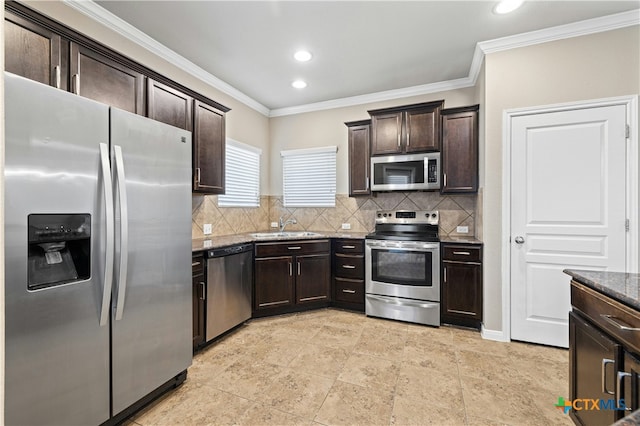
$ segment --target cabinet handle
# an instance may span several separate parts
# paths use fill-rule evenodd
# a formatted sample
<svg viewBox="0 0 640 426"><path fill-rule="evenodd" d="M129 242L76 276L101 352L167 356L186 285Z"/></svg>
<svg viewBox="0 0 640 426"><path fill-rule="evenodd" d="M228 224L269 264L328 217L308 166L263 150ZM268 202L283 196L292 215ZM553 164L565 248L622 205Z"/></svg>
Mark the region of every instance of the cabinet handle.
<svg viewBox="0 0 640 426"><path fill-rule="evenodd" d="M400 148L401 144L401 132L398 132L397 143L398 148Z"/></svg>
<svg viewBox="0 0 640 426"><path fill-rule="evenodd" d="M308 297L299 299L301 302L308 301L317 300L326 299L327 296L316 296L312 297Z"/></svg>
<svg viewBox="0 0 640 426"><path fill-rule="evenodd" d="M299 246L289 246L288 249L291 250L299 250L302 248Z"/></svg>
<svg viewBox="0 0 640 426"><path fill-rule="evenodd" d="M447 269L445 266L443 270L444 274L444 281L446 284L447 280Z"/></svg>
<svg viewBox="0 0 640 426"><path fill-rule="evenodd" d="M625 377L630 377L633 375L629 374L631 373L618 371L617 375L616 386L616 390L617 408L623 408L618 405L623 398L621 398L622 384L623 381ZM631 411L632 409L631 407L627 407L625 403L624 410L625 411Z"/></svg>
<svg viewBox="0 0 640 426"><path fill-rule="evenodd" d="M200 262L198 261L194 262L192 262L192 267L194 267L200 265Z"/></svg>
<svg viewBox="0 0 640 426"><path fill-rule="evenodd" d="M601 313L601 317L608 322L613 325L617 328L624 331L640 331L640 328L631 327L624 325L621 324L614 320L614 317L610 315L602 314Z"/></svg>
<svg viewBox="0 0 640 426"><path fill-rule="evenodd" d="M198 168L200 167L196 168L196 183L200 183L201 176L200 172L200 168Z"/></svg>
<svg viewBox="0 0 640 426"><path fill-rule="evenodd" d="M368 176L364 179L366 179L366 190L369 190L369 178Z"/></svg>
<svg viewBox="0 0 640 426"><path fill-rule="evenodd" d="M343 265L342 267L345 269L354 269L357 267L353 265Z"/></svg>
<svg viewBox="0 0 640 426"><path fill-rule="evenodd" d="M55 75L55 87L59 89L60 89L61 83L61 72L59 64L54 67Z"/></svg>
<svg viewBox="0 0 640 426"><path fill-rule="evenodd" d="M292 273L292 263L290 262L288 263L289 267L289 274L290 276L294 275Z"/></svg>
<svg viewBox="0 0 640 426"><path fill-rule="evenodd" d="M201 292L202 296L200 298L201 300L205 300L206 298L206 288L205 283L201 281L200 284L201 284L202 294Z"/></svg>
<svg viewBox="0 0 640 426"><path fill-rule="evenodd" d="M446 187L447 185L447 176L445 172L443 175L443 187Z"/></svg>
<svg viewBox="0 0 640 426"><path fill-rule="evenodd" d="M609 364L614 364L614 360L604 358L602 359L601 372L601 376L602 392L608 394L614 395L614 391L608 391L606 387L606 366Z"/></svg>
<svg viewBox="0 0 640 426"><path fill-rule="evenodd" d="M299 276L301 273L301 266L300 262L297 262L297 275Z"/></svg>
<svg viewBox="0 0 640 426"><path fill-rule="evenodd" d="M79 74L74 74L72 78L73 82L73 89L75 94L78 95L80 94L80 78Z"/></svg>
<svg viewBox="0 0 640 426"><path fill-rule="evenodd" d="M468 255L466 256L470 255L470 252L456 251L454 251L453 254L456 255Z"/></svg>
<svg viewBox="0 0 640 426"><path fill-rule="evenodd" d="M355 246L351 245L343 245L342 248L345 249L355 249Z"/></svg>
<svg viewBox="0 0 640 426"><path fill-rule="evenodd" d="M351 294L355 294L356 292L355 290L345 289L343 289L342 292L345 293Z"/></svg>

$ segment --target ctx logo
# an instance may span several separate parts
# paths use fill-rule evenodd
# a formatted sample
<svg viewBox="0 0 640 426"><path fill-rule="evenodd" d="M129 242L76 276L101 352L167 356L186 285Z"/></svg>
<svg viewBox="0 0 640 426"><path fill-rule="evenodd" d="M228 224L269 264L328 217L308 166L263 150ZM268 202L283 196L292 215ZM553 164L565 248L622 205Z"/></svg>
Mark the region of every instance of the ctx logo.
<svg viewBox="0 0 640 426"><path fill-rule="evenodd" d="M617 400L611 399L604 400L602 399L582 399L566 400L562 397L558 397L558 400L555 406L566 414L572 409L576 411L591 410L607 410L622 411L626 410L624 399Z"/></svg>

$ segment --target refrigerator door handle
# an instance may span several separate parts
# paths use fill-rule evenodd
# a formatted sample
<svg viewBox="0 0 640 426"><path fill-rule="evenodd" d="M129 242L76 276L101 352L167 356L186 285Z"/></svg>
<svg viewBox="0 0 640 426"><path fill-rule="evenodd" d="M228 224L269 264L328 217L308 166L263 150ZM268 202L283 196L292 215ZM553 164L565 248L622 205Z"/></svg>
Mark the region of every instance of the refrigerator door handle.
<svg viewBox="0 0 640 426"><path fill-rule="evenodd" d="M121 320L123 316L127 281L128 255L128 209L126 191L126 184L123 160L122 149L119 145L114 145L115 161L115 172L118 191L120 212L120 257L118 287L115 320Z"/></svg>
<svg viewBox="0 0 640 426"><path fill-rule="evenodd" d="M104 143L99 144L105 203L105 209L106 241L105 254L104 277L102 303L100 314L100 326L106 326L109 313L111 290L112 290L114 255L114 211L113 200L112 181L109 160L109 152L108 145Z"/></svg>

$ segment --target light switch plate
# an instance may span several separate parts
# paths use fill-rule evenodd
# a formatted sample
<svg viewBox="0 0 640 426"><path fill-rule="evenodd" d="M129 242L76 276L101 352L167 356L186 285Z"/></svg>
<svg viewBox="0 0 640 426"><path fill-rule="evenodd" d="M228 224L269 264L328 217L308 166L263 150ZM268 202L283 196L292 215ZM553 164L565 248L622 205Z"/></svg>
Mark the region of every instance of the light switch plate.
<svg viewBox="0 0 640 426"><path fill-rule="evenodd" d="M204 224L203 227L203 234L208 235L212 233L212 225L210 224Z"/></svg>
<svg viewBox="0 0 640 426"><path fill-rule="evenodd" d="M271 228L278 228L278 223L276 222L271 222L270 225Z"/></svg>
<svg viewBox="0 0 640 426"><path fill-rule="evenodd" d="M468 233L469 231L468 226L457 226L456 228L456 232L459 233Z"/></svg>
<svg viewBox="0 0 640 426"><path fill-rule="evenodd" d="M351 228L351 224L349 223L342 223L341 229L346 230L350 230Z"/></svg>

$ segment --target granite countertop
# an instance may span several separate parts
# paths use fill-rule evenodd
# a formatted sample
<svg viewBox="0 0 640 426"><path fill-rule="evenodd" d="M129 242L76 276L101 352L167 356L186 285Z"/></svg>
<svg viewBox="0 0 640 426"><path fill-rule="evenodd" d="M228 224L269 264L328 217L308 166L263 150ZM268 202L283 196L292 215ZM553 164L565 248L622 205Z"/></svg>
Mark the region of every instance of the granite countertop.
<svg viewBox="0 0 640 426"><path fill-rule="evenodd" d="M440 241L444 243L455 243L476 244L481 245L484 243L483 242L475 237L457 236L445 236L440 238Z"/></svg>
<svg viewBox="0 0 640 426"><path fill-rule="evenodd" d="M336 232L315 232L316 235L293 237L257 238L252 236L253 233L249 233L241 234L192 239L192 252L204 251L209 249L225 247L237 244L252 242L273 242L291 240L313 239L334 238L359 239L364 239L367 233L361 232L352 232L348 233ZM271 230L262 232L275 232Z"/></svg>
<svg viewBox="0 0 640 426"><path fill-rule="evenodd" d="M572 277L578 282L618 301L636 310L640 310L640 274L620 272L611 272L593 271L565 269L564 272Z"/></svg>

